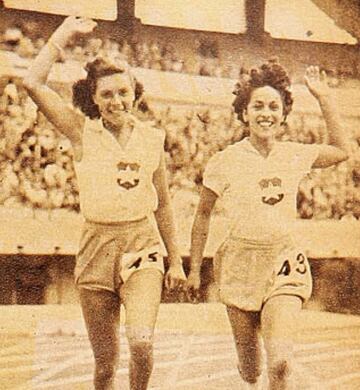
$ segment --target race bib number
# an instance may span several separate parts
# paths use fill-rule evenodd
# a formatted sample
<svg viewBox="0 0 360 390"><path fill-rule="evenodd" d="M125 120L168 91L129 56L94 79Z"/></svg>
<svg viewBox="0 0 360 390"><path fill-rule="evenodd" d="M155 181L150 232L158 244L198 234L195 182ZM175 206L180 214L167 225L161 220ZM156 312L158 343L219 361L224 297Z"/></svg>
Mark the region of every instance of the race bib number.
<svg viewBox="0 0 360 390"><path fill-rule="evenodd" d="M129 253L125 253L122 258L121 263L121 276L124 282L126 281L132 273L140 269L151 268L157 268L163 271L163 257L161 254L159 245L157 245L138 252Z"/></svg>
<svg viewBox="0 0 360 390"><path fill-rule="evenodd" d="M279 258L281 264L277 272L277 276L282 276L286 277L295 272L296 273L302 275L306 274L308 271L308 264L306 256L301 252L297 252L295 251L288 254L281 254Z"/></svg>

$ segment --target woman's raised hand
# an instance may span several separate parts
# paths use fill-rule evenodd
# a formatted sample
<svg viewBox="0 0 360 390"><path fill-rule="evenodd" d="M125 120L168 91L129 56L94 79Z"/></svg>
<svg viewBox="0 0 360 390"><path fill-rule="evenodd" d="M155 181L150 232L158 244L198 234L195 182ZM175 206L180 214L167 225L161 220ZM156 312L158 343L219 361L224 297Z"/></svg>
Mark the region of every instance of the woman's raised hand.
<svg viewBox="0 0 360 390"><path fill-rule="evenodd" d="M322 97L327 96L331 94L330 88L328 84L326 73L324 70L320 72L319 67L315 66L309 66L306 70L304 79L307 86L309 90L314 97L318 99Z"/></svg>
<svg viewBox="0 0 360 390"><path fill-rule="evenodd" d="M89 33L94 30L97 25L97 23L91 19L83 18L82 17L68 16L63 22L57 29L51 38L51 42L52 41L58 44L63 45L67 43L75 34L85 34Z"/></svg>

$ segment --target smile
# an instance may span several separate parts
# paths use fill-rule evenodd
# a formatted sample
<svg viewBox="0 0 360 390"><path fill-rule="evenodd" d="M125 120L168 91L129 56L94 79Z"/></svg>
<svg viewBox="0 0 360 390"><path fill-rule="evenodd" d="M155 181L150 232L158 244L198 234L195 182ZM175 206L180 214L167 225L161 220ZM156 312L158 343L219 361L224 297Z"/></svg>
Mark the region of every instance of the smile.
<svg viewBox="0 0 360 390"><path fill-rule="evenodd" d="M274 122L266 120L262 120L257 122L261 127L271 127L274 123Z"/></svg>
<svg viewBox="0 0 360 390"><path fill-rule="evenodd" d="M123 107L118 106L116 107L110 107L108 110L108 112L114 113L119 112L125 111L125 108Z"/></svg>

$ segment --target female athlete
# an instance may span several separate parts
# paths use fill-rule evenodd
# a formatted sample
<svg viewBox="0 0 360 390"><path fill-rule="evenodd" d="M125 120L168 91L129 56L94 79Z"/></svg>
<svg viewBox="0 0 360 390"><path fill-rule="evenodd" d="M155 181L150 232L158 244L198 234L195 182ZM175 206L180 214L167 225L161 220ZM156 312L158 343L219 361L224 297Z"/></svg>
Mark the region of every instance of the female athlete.
<svg viewBox="0 0 360 390"><path fill-rule="evenodd" d="M165 285L169 288L179 287L185 280L181 259L177 247L174 221L170 204L164 156L164 133L139 120L133 115L143 87L134 79L128 64L120 62L115 63L107 58L98 58L86 65L87 77L73 85L73 103L77 110L68 104L46 84L50 70L69 40L92 31L96 25L94 21L81 18L68 17L54 33L32 64L24 83L30 95L41 111L55 127L71 141L74 153L74 164L79 187L81 211L85 219L75 272L76 283L79 289L81 305L95 359L94 385L96 390L113 389L119 355L119 338L120 304L124 304L126 311L126 332L130 349L129 379L131 390L146 390L153 365L153 334L162 291L164 267L158 235L150 220L154 216L169 257L169 269L165 277Z"/></svg>
<svg viewBox="0 0 360 390"><path fill-rule="evenodd" d="M278 142L275 138L291 110L293 101L290 90L290 81L286 72L276 61L269 61L242 78L237 85L233 105L238 117L249 129L249 136L213 156L209 161L204 173L202 191L192 230L191 269L188 279L188 293L193 300L200 286L200 270L204 248L208 234L211 212L216 202L220 202L231 217L227 230L228 234L216 253L214 261L215 277L217 283L220 299L226 306L236 345L240 375L250 388L262 388L259 378L261 371L261 361L260 334L263 340L266 353L267 371L270 390L291 389L292 378L291 374L292 338L298 315L304 301L310 297L312 282L308 260L291 233L291 229L296 217L296 199L299 182L312 168L324 168L347 160L347 144L325 75L316 66L306 69L305 82L310 93L317 99L327 126L329 145L308 145L292 142Z"/></svg>

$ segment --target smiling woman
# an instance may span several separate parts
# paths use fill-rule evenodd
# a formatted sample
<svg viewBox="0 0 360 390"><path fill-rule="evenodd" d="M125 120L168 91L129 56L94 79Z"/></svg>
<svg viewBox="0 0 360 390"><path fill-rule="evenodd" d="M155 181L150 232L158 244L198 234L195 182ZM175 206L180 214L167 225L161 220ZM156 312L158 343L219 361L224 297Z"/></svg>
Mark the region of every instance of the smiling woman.
<svg viewBox="0 0 360 390"><path fill-rule="evenodd" d="M220 299L226 306L233 332L239 360L238 365L239 373L252 389L261 389L261 350L259 342L259 332L261 331L265 346L270 390L293 388L291 375L293 330L302 304L311 296L312 284L310 269L307 259L292 233L296 217L296 196L300 180L313 168L325 167L339 163L347 158L347 142L331 98L325 75L315 67L308 67L305 76L307 88L320 104L328 129L330 145L307 145L290 142L277 142L275 137L291 110L293 101L290 90L290 81L285 69L274 60L252 70L249 74L243 74L236 87L233 105L238 118L247 125L250 136L215 154L209 161L203 176L203 187L192 230L191 259L191 271L188 278L188 289L190 298L196 297L200 284L200 268L209 229L211 213L217 201L221 202L230 218L226 229L227 234L214 257L214 272Z"/></svg>
<svg viewBox="0 0 360 390"><path fill-rule="evenodd" d="M109 110L122 107L123 110L130 111L142 96L143 87L132 75L128 64L122 61L113 62L108 59L98 58L86 65L87 77L78 81L73 87L73 99L74 105L79 107L82 111L92 119L105 115Z"/></svg>
<svg viewBox="0 0 360 390"><path fill-rule="evenodd" d="M113 388L119 357L119 341L120 307L122 302L126 310L126 332L130 349L130 366L129 373L131 389L146 389L153 366L153 336L164 279L166 288L181 287L185 278L177 244L175 227L166 177L164 151L164 133L148 124L140 122L135 116L136 104L142 93L142 87L134 78L128 65L121 61L114 63L107 58L97 58L86 66L86 77L73 86L73 102L79 111L70 106L53 90L47 85L47 78L53 65L68 42L76 36L90 33L97 26L94 21L72 16L65 19L42 49L32 64L23 83L39 109L56 128L70 140L74 151L74 165L79 186L80 208L85 220L82 232L75 270L75 279L79 292L82 309L95 359L94 385L96 390ZM164 263L159 235L150 221L154 215L158 228L168 253L169 269L164 277Z"/></svg>

